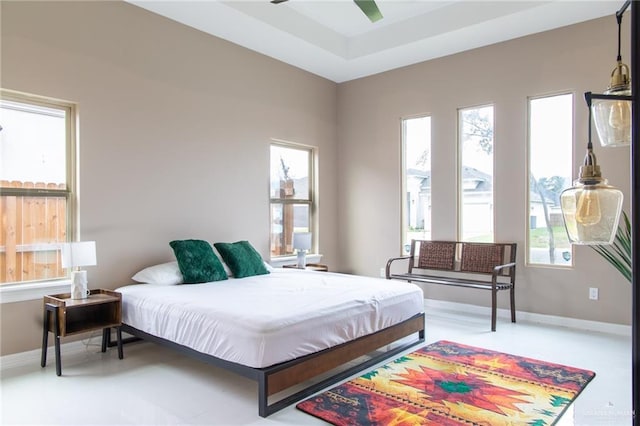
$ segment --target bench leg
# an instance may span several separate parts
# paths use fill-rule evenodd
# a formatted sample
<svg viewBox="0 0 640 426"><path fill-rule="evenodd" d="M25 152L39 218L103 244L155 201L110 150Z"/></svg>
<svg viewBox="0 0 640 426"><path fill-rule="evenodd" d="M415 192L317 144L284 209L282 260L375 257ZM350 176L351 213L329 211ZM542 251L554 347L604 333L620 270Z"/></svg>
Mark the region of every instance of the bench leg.
<svg viewBox="0 0 640 426"><path fill-rule="evenodd" d="M492 306L491 327L491 331L494 332L496 331L496 327L497 307L497 290L492 290Z"/></svg>

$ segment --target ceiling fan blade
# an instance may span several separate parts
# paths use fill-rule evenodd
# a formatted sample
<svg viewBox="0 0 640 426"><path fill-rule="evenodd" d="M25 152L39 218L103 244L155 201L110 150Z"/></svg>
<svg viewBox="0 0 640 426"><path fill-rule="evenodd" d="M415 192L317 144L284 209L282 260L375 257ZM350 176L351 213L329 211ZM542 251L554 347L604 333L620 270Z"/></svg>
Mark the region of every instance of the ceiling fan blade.
<svg viewBox="0 0 640 426"><path fill-rule="evenodd" d="M289 0L271 0L270 2L273 4L278 4Z"/></svg>
<svg viewBox="0 0 640 426"><path fill-rule="evenodd" d="M375 22L383 18L383 17L379 9L374 0L353 0L356 4L370 20L371 22Z"/></svg>

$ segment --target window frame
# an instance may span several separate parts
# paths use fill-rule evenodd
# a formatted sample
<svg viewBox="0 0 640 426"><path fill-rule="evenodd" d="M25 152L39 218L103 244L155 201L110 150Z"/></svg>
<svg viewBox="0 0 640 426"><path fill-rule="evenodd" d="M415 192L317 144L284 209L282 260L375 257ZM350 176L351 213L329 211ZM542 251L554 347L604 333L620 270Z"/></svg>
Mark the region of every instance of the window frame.
<svg viewBox="0 0 640 426"><path fill-rule="evenodd" d="M309 156L308 163L308 199L271 197L271 180L269 179L269 245L270 260L277 261L295 257L295 252L281 255L273 255L271 251L272 237L271 229L273 222L272 213L274 204L284 205L289 205L304 204L308 206L309 214L309 231L312 235L312 239L310 253L317 253L317 235L318 227L316 211L317 187L316 165L317 159L317 147L283 140L271 139L269 146L269 161L271 164L271 148L274 146L308 152Z"/></svg>
<svg viewBox="0 0 640 426"><path fill-rule="evenodd" d="M532 128L531 124L531 102L537 99L549 98L570 95L571 97L571 116L572 120L571 129L571 162L569 170L571 171L575 170L575 140L576 134L575 129L576 123L575 110L576 94L572 91L568 90L531 96L527 96L527 104L526 108L527 116L527 120L526 161L526 189L525 194L526 198L525 239L525 254L524 261L526 267L535 267L557 269L572 269L575 265L574 263L575 253L573 244L569 244L570 260L568 264L535 263L531 262L530 249L531 238L529 230L530 224L531 194L531 186L530 177L532 176L531 167L531 132ZM569 183L573 182L573 174L569 174Z"/></svg>
<svg viewBox="0 0 640 426"><path fill-rule="evenodd" d="M65 142L66 180L66 189L30 188L0 188L0 193L8 195L35 197L63 197L66 201L66 241L74 241L77 236L79 227L78 218L78 202L77 191L78 187L77 134L77 107L74 103L62 100L0 88L0 99L13 102L62 110L65 112L65 118L66 138ZM36 299L53 292L66 292L70 283L70 274L68 270L64 277L54 278L48 278L40 280L8 282L0 285L0 303L6 303Z"/></svg>
<svg viewBox="0 0 640 426"><path fill-rule="evenodd" d="M457 171L456 175L457 183L456 232L458 241L464 241L463 230L464 183L463 173L463 142L462 137L463 131L463 122L461 118L462 111L492 107L492 124L493 128L492 147L492 178L491 201L492 205L491 214L491 242L495 242L495 226L496 222L495 207L496 198L495 189L495 173L496 169L495 154L495 144L496 140L495 123L495 103L489 102L470 106L457 108L456 122L457 126L457 141L456 145L457 159Z"/></svg>

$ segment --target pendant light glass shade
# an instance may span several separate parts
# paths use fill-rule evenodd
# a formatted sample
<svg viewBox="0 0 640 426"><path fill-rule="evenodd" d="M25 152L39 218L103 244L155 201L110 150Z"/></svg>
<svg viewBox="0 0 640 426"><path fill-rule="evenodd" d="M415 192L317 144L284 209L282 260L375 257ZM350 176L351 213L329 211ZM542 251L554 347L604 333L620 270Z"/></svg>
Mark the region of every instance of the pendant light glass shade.
<svg viewBox="0 0 640 426"><path fill-rule="evenodd" d="M622 62L621 49L621 31L622 13L616 13L616 18L618 26L618 44L617 63L611 74L610 83L604 95L627 96L629 99L604 99L598 95L593 95L591 107L595 126L602 146L606 147L629 146L631 142L631 90L630 71L628 66Z"/></svg>
<svg viewBox="0 0 640 426"><path fill-rule="evenodd" d="M631 142L631 101L618 99L602 99L593 94L592 99L592 110L595 126L602 146L606 147L629 146ZM628 67L619 61L617 66L612 73L611 83L604 95L631 96L630 82L628 74Z"/></svg>
<svg viewBox="0 0 640 426"><path fill-rule="evenodd" d="M607 184L607 180L603 179L596 184L585 184L578 179L574 182L574 186L563 191L560 198L562 212L567 233L570 243L582 245L592 245L611 244L615 238L622 205L623 195L621 191Z"/></svg>
<svg viewBox="0 0 640 426"><path fill-rule="evenodd" d="M622 206L623 196L622 192L608 184L607 180L602 177L600 167L597 163L591 140L592 133L591 129L592 107L593 96L591 92L585 92L585 98L589 111L587 152L585 156L583 165L579 168L579 176L572 187L564 190L560 196L560 204L569 241L573 244L588 245L599 245L612 244L616 234Z"/></svg>

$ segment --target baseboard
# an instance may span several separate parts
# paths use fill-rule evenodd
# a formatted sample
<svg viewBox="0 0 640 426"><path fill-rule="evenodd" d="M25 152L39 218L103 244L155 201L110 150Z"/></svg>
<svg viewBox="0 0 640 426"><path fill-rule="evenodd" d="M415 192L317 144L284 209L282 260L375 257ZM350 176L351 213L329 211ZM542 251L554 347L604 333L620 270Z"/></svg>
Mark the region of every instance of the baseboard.
<svg viewBox="0 0 640 426"><path fill-rule="evenodd" d="M520 311L516 311L516 317L518 322L528 322L556 326L566 327L580 330L600 332L627 336L631 336L631 326L572 318L549 315ZM489 307L432 299L425 299L425 308L429 308L448 311L469 313L476 315L482 315L491 316L491 310ZM507 309L497 309L497 316L500 318L510 319L510 311Z"/></svg>
<svg viewBox="0 0 640 426"><path fill-rule="evenodd" d="M41 348L32 350L8 355L0 356L0 371L31 365L39 365L41 361ZM88 352L90 347L94 349L93 352L100 351L101 343L101 332L99 336L92 336L87 339L68 342L61 344L61 351L63 359L72 359L75 357L84 355ZM47 367L55 369L55 357L54 346L49 346L47 353Z"/></svg>

